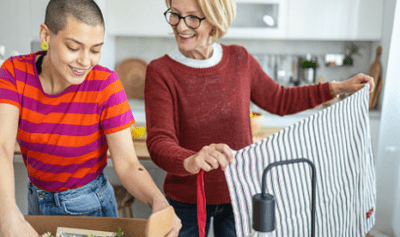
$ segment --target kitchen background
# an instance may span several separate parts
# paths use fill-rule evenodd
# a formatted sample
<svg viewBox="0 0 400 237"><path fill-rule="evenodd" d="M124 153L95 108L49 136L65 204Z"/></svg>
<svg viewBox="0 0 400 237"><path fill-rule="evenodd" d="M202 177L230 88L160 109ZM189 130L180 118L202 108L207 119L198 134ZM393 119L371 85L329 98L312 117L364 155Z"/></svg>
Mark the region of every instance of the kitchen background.
<svg viewBox="0 0 400 237"><path fill-rule="evenodd" d="M290 79L305 77L301 84L307 83L308 76L299 71L299 63L310 56L312 61L316 62L318 66L310 82L316 81L320 77L325 81L339 81L347 79L359 72L368 73L369 68L375 59L378 46L382 46L382 53L379 61L382 67L381 77L384 83L375 109L370 112L371 135L377 162L384 153L383 148L384 134L380 134L385 92L390 79L386 77L395 10L396 0L322 0L318 1L308 0L237 0L238 8L237 18L226 36L218 43L243 45L257 59L269 75L283 85L289 85ZM130 1L116 0L96 0L104 13L106 24L106 35L100 64L115 70L116 66L127 58L136 57L149 62L175 49L176 45L172 32L162 14L166 9L164 0L134 0ZM0 0L0 45L4 45L3 60L14 54L27 54L40 49L39 34L39 25L43 23L45 10L48 0ZM398 169L383 182L385 192L389 192L390 200L381 201L378 187L378 200L376 230L392 236L397 226L393 224L393 220L400 220L400 205L399 212L393 211L400 202L395 200L396 192L400 185L387 180L397 180ZM251 109L263 112L265 116L264 126L275 127L287 126L317 111L317 110L306 111L295 115L280 117L266 113L253 104ZM27 180L25 166L20 162L15 162L17 202L22 212L26 215L26 188ZM134 116L138 122L145 122L143 99L129 100ZM148 160L143 162L161 189L165 173ZM132 207L135 218L147 218L151 211L136 201ZM119 183L110 165L105 171L114 185ZM348 56L350 52L355 52L352 56L353 66L342 65L343 57ZM393 146L392 153L399 157L398 146ZM341 58L334 63L326 58L333 56ZM294 60L296 64L296 70L291 69ZM269 18L262 18L268 13ZM0 56L3 51L0 46Z"/></svg>

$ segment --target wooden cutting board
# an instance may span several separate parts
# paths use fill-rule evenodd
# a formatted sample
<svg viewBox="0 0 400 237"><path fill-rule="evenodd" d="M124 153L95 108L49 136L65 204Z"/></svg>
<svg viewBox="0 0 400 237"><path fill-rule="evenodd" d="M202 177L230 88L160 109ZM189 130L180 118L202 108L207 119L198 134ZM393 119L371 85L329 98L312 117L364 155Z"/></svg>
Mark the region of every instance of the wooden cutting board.
<svg viewBox="0 0 400 237"><path fill-rule="evenodd" d="M147 66L147 62L139 58L128 58L119 63L116 68L116 72L122 84L128 99L142 99L144 96L144 89L146 70Z"/></svg>
<svg viewBox="0 0 400 237"><path fill-rule="evenodd" d="M374 109L376 105L377 99L381 89L383 83L382 81L381 74L381 70L380 57L382 52L382 48L383 47L379 46L377 47L376 56L374 61L370 66L368 74L372 77L374 78L375 89L374 90L370 97L369 105L369 109Z"/></svg>

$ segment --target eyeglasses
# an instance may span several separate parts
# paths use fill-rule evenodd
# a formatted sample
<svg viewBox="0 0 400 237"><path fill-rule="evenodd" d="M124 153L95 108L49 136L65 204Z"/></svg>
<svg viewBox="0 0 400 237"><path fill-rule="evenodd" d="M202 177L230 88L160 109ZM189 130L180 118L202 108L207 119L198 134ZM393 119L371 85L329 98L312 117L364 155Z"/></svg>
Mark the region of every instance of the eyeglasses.
<svg viewBox="0 0 400 237"><path fill-rule="evenodd" d="M172 26L177 26L179 23L181 19L183 19L187 27L191 29L196 29L200 27L202 21L206 19L206 17L202 18L196 17L198 16L188 15L184 17L183 17L175 13L171 12L171 9L169 9L163 13L167 22L168 23Z"/></svg>

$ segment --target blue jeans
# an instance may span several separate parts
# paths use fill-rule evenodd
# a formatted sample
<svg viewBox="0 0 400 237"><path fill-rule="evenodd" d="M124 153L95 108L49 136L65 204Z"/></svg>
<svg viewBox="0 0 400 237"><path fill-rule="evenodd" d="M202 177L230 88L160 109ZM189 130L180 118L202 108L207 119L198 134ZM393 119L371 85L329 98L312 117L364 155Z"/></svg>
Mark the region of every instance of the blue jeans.
<svg viewBox="0 0 400 237"><path fill-rule="evenodd" d="M220 204L218 205L206 205L206 209L207 215L205 232L207 237L209 229L211 216L214 220L213 225L214 237L236 237L235 225L234 216L231 204ZM199 236L198 222L197 215L197 205L175 201L167 197L167 199L170 204L174 209L177 216L181 219L182 225L179 235L179 237L192 237Z"/></svg>
<svg viewBox="0 0 400 237"><path fill-rule="evenodd" d="M117 217L118 213L116 201L113 188L103 173L89 183L81 187L60 192L52 192L39 189L29 182L28 189L29 187L28 196L28 215L60 215L83 216L115 217Z"/></svg>

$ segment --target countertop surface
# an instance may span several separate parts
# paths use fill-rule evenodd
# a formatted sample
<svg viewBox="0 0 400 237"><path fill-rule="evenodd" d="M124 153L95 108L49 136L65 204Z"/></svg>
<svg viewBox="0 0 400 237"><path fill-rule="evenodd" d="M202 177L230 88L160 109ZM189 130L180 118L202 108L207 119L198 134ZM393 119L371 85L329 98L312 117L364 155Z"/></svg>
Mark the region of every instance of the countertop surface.
<svg viewBox="0 0 400 237"><path fill-rule="evenodd" d="M251 103L250 107L251 111L259 112L265 115L263 126L266 127L286 127L301 120L319 112L328 107L324 105L325 106L318 106L315 108L307 110L294 114L282 116L272 114L262 109L253 103ZM146 119L145 112L145 104L143 99L129 99L128 101L134 117L136 121L141 123L145 123ZM370 119L380 119L381 111L377 110L369 110Z"/></svg>

